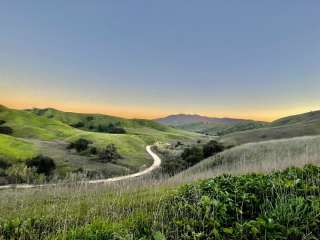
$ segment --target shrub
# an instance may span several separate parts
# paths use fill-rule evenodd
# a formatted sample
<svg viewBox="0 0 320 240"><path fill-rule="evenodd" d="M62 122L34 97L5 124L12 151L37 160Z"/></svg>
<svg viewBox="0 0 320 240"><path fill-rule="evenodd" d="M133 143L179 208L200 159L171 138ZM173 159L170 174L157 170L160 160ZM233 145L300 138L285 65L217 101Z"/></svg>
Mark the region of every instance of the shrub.
<svg viewBox="0 0 320 240"><path fill-rule="evenodd" d="M214 155L215 154L220 152L224 150L224 146L220 143L216 141L212 140L210 141L203 146L203 157L206 158L207 158Z"/></svg>
<svg viewBox="0 0 320 240"><path fill-rule="evenodd" d="M69 144L68 149L76 149L77 152L81 152L86 150L88 149L88 145L92 143L92 142L82 138L81 138L77 140L76 141Z"/></svg>
<svg viewBox="0 0 320 240"><path fill-rule="evenodd" d="M0 126L0 133L3 134L11 135L13 133L13 129L7 126Z"/></svg>
<svg viewBox="0 0 320 240"><path fill-rule="evenodd" d="M0 158L0 168L5 169L6 169L12 165L6 161L5 160Z"/></svg>
<svg viewBox="0 0 320 240"><path fill-rule="evenodd" d="M0 118L0 125L2 125L6 123L6 121L5 120L1 120Z"/></svg>
<svg viewBox="0 0 320 240"><path fill-rule="evenodd" d="M177 148L184 145L182 142L178 141L177 142L175 145L175 148Z"/></svg>
<svg viewBox="0 0 320 240"><path fill-rule="evenodd" d="M99 160L103 162L109 162L122 158L120 154L119 154L115 145L114 144L110 144L106 146L106 147L103 151L99 153Z"/></svg>
<svg viewBox="0 0 320 240"><path fill-rule="evenodd" d="M181 155L182 159L190 166L191 166L199 162L203 159L203 153L201 148L194 146L193 147L184 149L183 153Z"/></svg>
<svg viewBox="0 0 320 240"><path fill-rule="evenodd" d="M90 154L94 155L98 154L96 153L98 152L96 147L91 147L90 150Z"/></svg>
<svg viewBox="0 0 320 240"><path fill-rule="evenodd" d="M85 126L86 125L82 122L77 122L79 123L71 124L72 127L76 128L80 128Z"/></svg>
<svg viewBox="0 0 320 240"><path fill-rule="evenodd" d="M46 175L47 176L49 176L51 173L56 167L54 160L50 158L45 156L40 155L36 157L28 160L26 161L26 165L31 168L35 168L37 173L41 174L42 173Z"/></svg>
<svg viewBox="0 0 320 240"><path fill-rule="evenodd" d="M126 133L125 129L122 128L117 126L114 124L110 123L110 124L106 126L102 125L99 125L97 129L98 132L112 133L115 134L124 134Z"/></svg>
<svg viewBox="0 0 320 240"><path fill-rule="evenodd" d="M187 168L186 162L184 161L180 158L170 157L166 157L168 158L162 159L161 168L163 172L172 176L177 173L182 171Z"/></svg>
<svg viewBox="0 0 320 240"><path fill-rule="evenodd" d="M87 119L87 121L92 121L94 118L95 117L89 116L85 119Z"/></svg>

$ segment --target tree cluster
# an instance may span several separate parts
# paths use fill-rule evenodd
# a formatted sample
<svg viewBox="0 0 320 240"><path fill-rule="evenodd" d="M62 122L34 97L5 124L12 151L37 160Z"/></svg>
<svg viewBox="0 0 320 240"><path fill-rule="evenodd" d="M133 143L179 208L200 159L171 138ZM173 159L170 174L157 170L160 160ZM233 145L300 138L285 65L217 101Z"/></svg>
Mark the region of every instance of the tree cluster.
<svg viewBox="0 0 320 240"><path fill-rule="evenodd" d="M3 126L4 123L5 125L6 121L2 120L0 120L0 126L1 124L0 129L0 134L12 135L11 134L13 133L13 129L12 128L7 126Z"/></svg>

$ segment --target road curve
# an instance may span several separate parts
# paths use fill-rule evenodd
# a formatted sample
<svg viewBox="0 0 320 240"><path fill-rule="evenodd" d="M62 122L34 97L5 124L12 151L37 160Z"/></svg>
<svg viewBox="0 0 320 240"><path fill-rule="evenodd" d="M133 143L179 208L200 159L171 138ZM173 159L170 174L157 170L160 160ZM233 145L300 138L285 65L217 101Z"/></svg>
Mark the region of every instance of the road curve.
<svg viewBox="0 0 320 240"><path fill-rule="evenodd" d="M123 176L116 177L104 179L94 180L82 181L81 183L91 184L102 183L114 182L128 179L137 177L142 176L151 172L157 168L161 166L161 160L158 155L155 154L151 149L152 145L148 145L147 147L146 145L146 150L151 157L152 157L154 161L152 165L148 168L142 171L136 173ZM38 185L28 184L12 184L10 185L6 185L0 186L0 190L14 188L20 189L37 188L51 186L55 186L59 184L42 184Z"/></svg>

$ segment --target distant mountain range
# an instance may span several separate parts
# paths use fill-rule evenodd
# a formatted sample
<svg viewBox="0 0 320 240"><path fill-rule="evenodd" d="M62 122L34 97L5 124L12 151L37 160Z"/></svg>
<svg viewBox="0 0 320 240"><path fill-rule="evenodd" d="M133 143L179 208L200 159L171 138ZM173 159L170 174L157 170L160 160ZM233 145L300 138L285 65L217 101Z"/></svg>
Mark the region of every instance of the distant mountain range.
<svg viewBox="0 0 320 240"><path fill-rule="evenodd" d="M157 122L169 126L181 129L204 134L211 135L224 135L229 133L247 130L259 128L266 126L269 123L245 119L227 118L222 118L210 117L193 114L179 114L175 115L170 115L166 117L154 120Z"/></svg>
<svg viewBox="0 0 320 240"><path fill-rule="evenodd" d="M230 125L234 125L240 123L252 121L252 120L245 119L227 118L220 118L203 116L195 114L178 114L174 115L170 115L166 117L157 119L154 120L157 122L165 125L176 126L194 123L213 123Z"/></svg>
<svg viewBox="0 0 320 240"><path fill-rule="evenodd" d="M251 120L227 118L212 118L198 115L184 114L171 115L164 118L156 119L156 122L169 126L190 131L211 135L220 136L219 140L223 142L227 145L237 145L245 143L271 140L276 139L289 138L303 136L320 135L320 111L312 111L310 112L284 117L269 123Z"/></svg>

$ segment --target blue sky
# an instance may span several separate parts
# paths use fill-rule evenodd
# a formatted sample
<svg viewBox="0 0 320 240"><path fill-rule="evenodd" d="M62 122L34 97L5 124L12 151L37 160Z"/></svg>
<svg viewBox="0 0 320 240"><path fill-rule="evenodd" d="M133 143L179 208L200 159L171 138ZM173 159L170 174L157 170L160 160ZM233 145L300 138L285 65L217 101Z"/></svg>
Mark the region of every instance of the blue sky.
<svg viewBox="0 0 320 240"><path fill-rule="evenodd" d="M320 71L320 38L319 17L320 2L315 0L305 1L158 1L71 1L13 1L5 0L0 2L0 102L9 106L21 108L28 107L56 107L61 109L85 112L100 112L130 117L142 117L151 118L174 113L197 113L206 115L251 118L269 120L290 114L319 109Z"/></svg>

